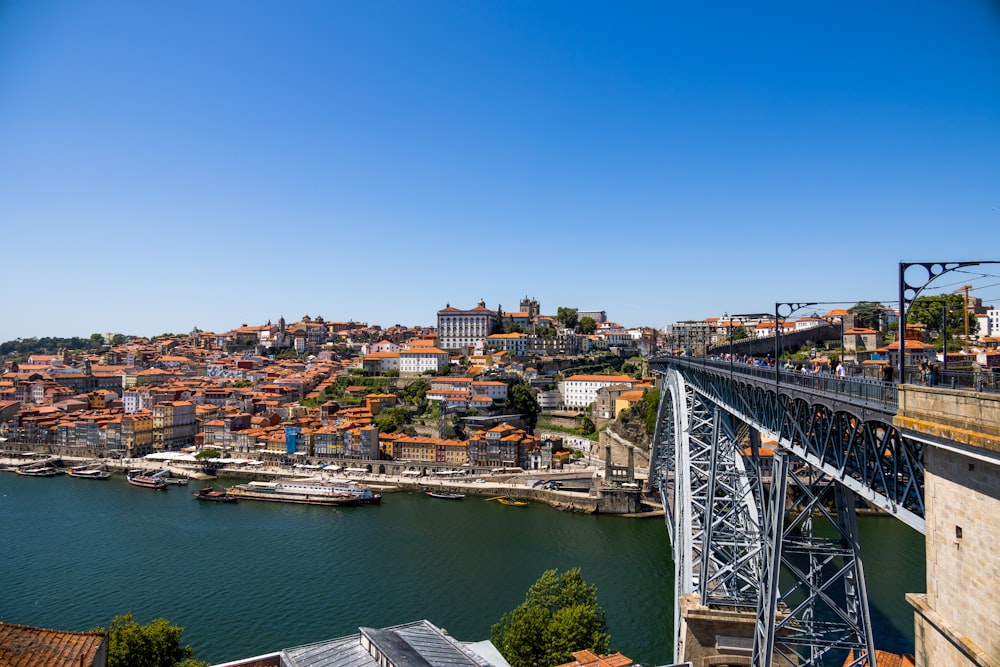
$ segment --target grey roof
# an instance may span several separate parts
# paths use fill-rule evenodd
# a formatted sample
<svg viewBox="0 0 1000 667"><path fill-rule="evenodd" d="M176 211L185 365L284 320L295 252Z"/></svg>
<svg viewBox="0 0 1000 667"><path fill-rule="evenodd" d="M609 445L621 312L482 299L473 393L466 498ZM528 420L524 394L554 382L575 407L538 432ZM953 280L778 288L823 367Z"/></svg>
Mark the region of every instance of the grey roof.
<svg viewBox="0 0 1000 667"><path fill-rule="evenodd" d="M488 651L485 657L469 645L464 646L428 621L423 620L383 629L361 628L359 634L288 649L281 652L282 667L378 667L378 662L372 655L377 649L394 667L510 667L501 657L498 663ZM364 638L374 647L371 652L365 649Z"/></svg>

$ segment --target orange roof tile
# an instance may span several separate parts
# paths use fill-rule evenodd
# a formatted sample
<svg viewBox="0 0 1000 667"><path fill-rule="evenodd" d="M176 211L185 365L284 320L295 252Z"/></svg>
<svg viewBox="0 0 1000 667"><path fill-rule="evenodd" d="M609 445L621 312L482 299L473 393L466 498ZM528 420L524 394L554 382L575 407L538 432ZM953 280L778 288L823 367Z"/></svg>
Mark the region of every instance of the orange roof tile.
<svg viewBox="0 0 1000 667"><path fill-rule="evenodd" d="M95 658L106 642L105 633L87 632L72 632L40 628L0 622L0 665L16 665L20 667L76 667L93 664Z"/></svg>

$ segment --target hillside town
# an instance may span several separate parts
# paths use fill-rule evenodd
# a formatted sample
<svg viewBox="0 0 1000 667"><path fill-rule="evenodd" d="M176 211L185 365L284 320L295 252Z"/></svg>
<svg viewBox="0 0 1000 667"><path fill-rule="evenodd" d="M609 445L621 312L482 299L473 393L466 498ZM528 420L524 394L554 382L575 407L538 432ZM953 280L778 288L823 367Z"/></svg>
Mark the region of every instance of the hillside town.
<svg viewBox="0 0 1000 667"><path fill-rule="evenodd" d="M555 315L544 315L537 300L525 297L516 312L487 307L484 301L464 310L448 304L437 312L437 327L382 326L305 316L297 321L242 325L226 332L194 330L186 335L165 334L153 337L91 336L95 349L6 357L0 384L0 449L92 457L132 459L169 452L204 452L266 463L291 463L323 459L400 460L431 464L534 470L562 466L579 455L584 438L562 438L558 432L592 435L637 405L653 384L643 360L656 353L740 355L740 361L755 358L740 351L747 343L780 336L791 342L798 333L809 341L799 356L815 370L831 371L839 361L854 375L884 377L884 367L894 365L896 310L881 306L870 322L860 310L837 309L778 322L770 315L728 315L675 323L663 329L626 327L609 320L605 312L560 307ZM907 361L992 370L1000 367L1000 311L976 301L966 307L978 320L976 342L944 353L925 324L908 325ZM551 416L558 429L535 429L538 414Z"/></svg>
<svg viewBox="0 0 1000 667"><path fill-rule="evenodd" d="M564 308L562 320L541 314L537 300L524 299L518 312L486 309L484 302L463 311L449 305L437 312L438 327L387 327L304 316L299 321L244 325L223 333L203 331L146 338L108 335L97 350L61 351L5 361L0 386L0 436L4 443L67 455L133 459L163 452L216 450L223 456L281 463L311 459L402 459L419 462L530 469L550 466L570 454L558 439L542 439L532 433L532 416L540 408L585 411L605 388L615 386L614 399L630 406L650 384L637 375L611 372L630 357L647 356L657 348L657 334L649 328L626 329L608 320L603 312L586 313ZM601 373L571 372L592 367Z"/></svg>

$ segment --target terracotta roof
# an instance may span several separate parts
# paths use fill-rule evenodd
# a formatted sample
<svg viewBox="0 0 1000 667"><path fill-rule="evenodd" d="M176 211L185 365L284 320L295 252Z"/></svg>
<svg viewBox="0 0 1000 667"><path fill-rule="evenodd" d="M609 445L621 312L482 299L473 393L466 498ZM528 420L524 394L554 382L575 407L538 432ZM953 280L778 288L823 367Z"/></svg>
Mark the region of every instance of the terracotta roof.
<svg viewBox="0 0 1000 667"><path fill-rule="evenodd" d="M40 628L0 622L0 665L8 665L20 667L76 667L93 665L99 652L105 651L106 637L105 633L87 632L73 632Z"/></svg>

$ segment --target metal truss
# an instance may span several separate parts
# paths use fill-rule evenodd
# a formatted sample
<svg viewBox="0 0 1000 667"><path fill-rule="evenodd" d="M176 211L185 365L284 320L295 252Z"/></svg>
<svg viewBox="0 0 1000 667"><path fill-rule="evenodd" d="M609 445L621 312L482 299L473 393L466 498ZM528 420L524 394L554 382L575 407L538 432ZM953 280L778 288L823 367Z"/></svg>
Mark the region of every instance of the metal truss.
<svg viewBox="0 0 1000 667"><path fill-rule="evenodd" d="M783 384L777 393L774 385L712 367L692 364L680 368L685 380L736 417L763 432L807 463L848 487L867 502L897 517L919 532L925 532L924 479L924 443L904 435L891 424L892 411L872 409L869 405L855 404L840 397L826 397Z"/></svg>
<svg viewBox="0 0 1000 667"><path fill-rule="evenodd" d="M653 443L651 480L656 480L666 512L666 522L670 533L675 565L675 609L674 620L675 648L681 645L680 600L685 594L698 593L701 604L755 608L760 592L762 535L761 524L760 483L756 466L747 465L730 419L718 406L684 382L679 373L671 372L665 375L661 387L661 397Z"/></svg>
<svg viewBox="0 0 1000 667"><path fill-rule="evenodd" d="M697 592L703 605L756 608L754 665L842 665L848 651L854 651L853 665L865 665L873 645L865 584L851 491L813 464L797 459L795 474L788 475L792 452L779 448L775 453L770 492L765 506L758 464L756 430L748 432L751 454L748 458L734 430L729 407L688 380L691 374L664 368L652 459L651 480L656 480L666 511L675 561L674 649L681 647L680 597ZM790 481L795 503L785 508ZM754 406L752 397L741 409ZM824 525L814 531L814 522ZM746 431L745 423L735 430Z"/></svg>
<svg viewBox="0 0 1000 667"><path fill-rule="evenodd" d="M720 409L715 409L711 453L711 462L705 504L704 534L702 551L705 555L700 583L700 598L703 605L730 605L754 608L759 598L761 576L762 522L760 496L761 489L757 466L748 463L733 431L730 416Z"/></svg>
<svg viewBox="0 0 1000 667"><path fill-rule="evenodd" d="M766 521L766 542L763 561L762 593L756 619L753 664L759 667L784 664L801 666L822 665L843 665L849 652L854 652L850 666L874 666L874 645L852 491L809 466L790 471L788 453L778 450L774 456L773 478ZM789 481L794 501L786 507Z"/></svg>

